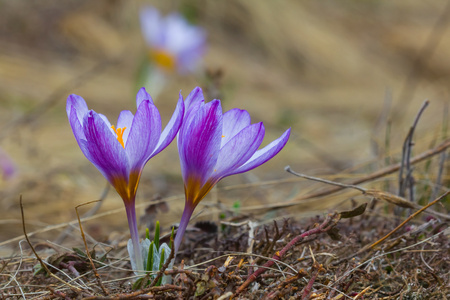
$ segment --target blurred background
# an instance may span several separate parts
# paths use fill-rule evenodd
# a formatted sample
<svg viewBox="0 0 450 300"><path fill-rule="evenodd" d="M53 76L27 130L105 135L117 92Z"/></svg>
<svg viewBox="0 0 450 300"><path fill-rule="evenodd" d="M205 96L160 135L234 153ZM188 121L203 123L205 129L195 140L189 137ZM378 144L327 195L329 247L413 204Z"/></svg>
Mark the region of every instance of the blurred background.
<svg viewBox="0 0 450 300"><path fill-rule="evenodd" d="M72 93L81 95L91 109L104 114L114 123L121 110L135 111L135 96L141 83L140 70L148 58L148 49L141 32L139 12L144 5L153 5L164 15L177 10L191 23L203 27L207 33L207 51L197 72L189 74L170 74L154 99L165 124L173 113L180 89L185 97L196 86L203 87L206 99L221 98L224 111L237 107L249 111L253 122L264 122L266 129L265 145L292 126L291 140L280 154L264 165L248 173L224 179L197 209L198 219L217 220L221 217L243 215L249 218L299 217L325 212L338 206L344 198L332 197L304 202L288 210L258 210L262 206L291 201L300 195L320 189L323 185L295 178L283 171L286 164L302 173L336 179L357 178L397 161L400 157L402 144L417 113L425 99L431 100L416 129L414 154L418 154L443 140L448 120L450 66L449 1L443 1L221 1L91 1L87 0L35 1L0 0L0 146L18 169L14 176L0 181L0 255L17 246L17 241L7 241L22 234L19 201L19 194L23 197L28 232L42 231L33 237L38 240L54 240L66 227L63 223L76 220L75 206L100 198L106 185L105 179L81 153L68 122L65 108L67 96ZM144 170L137 198L138 216L143 216L141 224L154 222L155 212L165 231L180 218L184 203L182 181L175 142L149 162ZM128 229L122 201L114 190L110 190L96 217L83 223L87 232L93 239L107 243L128 240ZM82 214L92 208L92 204L79 208ZM396 178L393 174L391 187L395 193ZM80 245L80 237L76 233L72 239ZM57 229L46 230L48 225Z"/></svg>

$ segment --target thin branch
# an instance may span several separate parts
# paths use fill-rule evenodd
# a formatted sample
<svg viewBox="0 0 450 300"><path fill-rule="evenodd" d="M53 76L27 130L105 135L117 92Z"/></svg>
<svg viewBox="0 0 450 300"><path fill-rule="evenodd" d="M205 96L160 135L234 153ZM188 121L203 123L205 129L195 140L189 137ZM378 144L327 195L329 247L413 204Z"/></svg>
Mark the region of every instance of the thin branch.
<svg viewBox="0 0 450 300"><path fill-rule="evenodd" d="M97 282L101 288L103 292L107 295L109 294L103 284L100 276L97 271L94 263L90 254L86 240L79 215L78 210L79 207L93 203L101 201L102 200L95 200L85 203L81 204L75 207L76 212L79 224L80 230L85 247L86 251L86 254L90 262L91 266L96 278Z"/></svg>
<svg viewBox="0 0 450 300"><path fill-rule="evenodd" d="M367 250L364 248L373 248L382 242L390 236L397 231L413 218L428 208L440 201L448 195L450 194L450 191L448 191L442 195L422 208L411 215L393 230L384 237L376 242L372 244L368 247L365 247L359 251L357 252L362 252L362 250Z"/></svg>
<svg viewBox="0 0 450 300"><path fill-rule="evenodd" d="M337 186L344 188L348 188L355 189L363 193L362 194L386 201L400 207L420 210L424 207L413 202L409 201L402 197L397 196L390 193L381 191L374 189L366 189L359 186L349 184L345 184L327 180L295 172L289 166L285 166L285 171L299 177L315 181ZM444 214L434 211L430 211L426 212L437 217L447 220L450 220L450 216L448 214Z"/></svg>
<svg viewBox="0 0 450 300"><path fill-rule="evenodd" d="M106 187L104 188L100 197L97 201L97 204L83 215L81 218L83 219L94 215L100 208L110 189L110 185L109 182L106 182ZM74 228L75 227L69 226L57 237L57 238L54 243L58 244L62 244L65 239L70 235Z"/></svg>
<svg viewBox="0 0 450 300"><path fill-rule="evenodd" d="M410 201L414 202L414 195L413 191L414 185L414 180L412 176L411 161L411 151L414 144L412 140L413 140L413 136L419 120L424 111L429 104L429 100L425 100L418 112L405 140L403 146L402 150L402 154L401 165L399 175L399 190L398 195L405 198L406 192L406 188L409 187L409 197ZM403 178L404 171L406 174L405 178Z"/></svg>
<svg viewBox="0 0 450 300"><path fill-rule="evenodd" d="M235 295L239 294L245 289L263 273L269 268L276 262L281 260L281 259L286 253L288 251L298 243L308 237L312 235L319 234L327 231L336 225L340 218L339 214L335 213L333 214L329 214L323 222L318 226L297 236L293 239L285 246L281 250L276 252L272 259L266 262L263 266L259 267L255 272L248 276L245 282L236 290Z"/></svg>
<svg viewBox="0 0 450 300"><path fill-rule="evenodd" d="M22 200L22 195L20 195L20 205L22 220L22 224L24 235L32 251L36 257L40 264L42 268L44 268L49 275L57 280L67 286L74 292L78 294L80 294L82 291L78 288L66 282L51 272L43 261L39 256L35 250L30 240L29 239L26 231L25 220L23 205Z"/></svg>

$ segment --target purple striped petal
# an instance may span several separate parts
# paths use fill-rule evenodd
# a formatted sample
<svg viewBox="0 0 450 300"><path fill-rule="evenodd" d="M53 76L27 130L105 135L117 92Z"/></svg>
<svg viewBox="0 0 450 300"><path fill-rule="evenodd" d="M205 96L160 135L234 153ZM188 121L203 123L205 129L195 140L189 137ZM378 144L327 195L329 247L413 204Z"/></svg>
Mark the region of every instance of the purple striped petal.
<svg viewBox="0 0 450 300"><path fill-rule="evenodd" d="M184 183L188 182L189 178L194 178L204 184L213 170L216 163L219 152L221 139L222 127L222 116L220 100L215 100L201 106L196 113L191 115L185 124L181 127L179 138L179 152Z"/></svg>
<svg viewBox="0 0 450 300"><path fill-rule="evenodd" d="M191 106L195 103L199 103L202 101L204 101L204 98L202 90L200 87L195 87L186 98L185 101L185 108L186 112L192 108ZM180 93L180 97L182 97L181 95L181 91Z"/></svg>
<svg viewBox="0 0 450 300"><path fill-rule="evenodd" d="M66 107L66 111L69 118L70 118L70 114L72 109L75 109L77 115L78 121L79 119L80 124L83 124L83 120L84 116L88 113L88 108L86 103L84 99L80 96L73 94L72 94L67 98Z"/></svg>
<svg viewBox="0 0 450 300"><path fill-rule="evenodd" d="M164 149L170 144L177 134L181 126L183 119L185 107L181 93L179 100L175 110L169 122L161 134L160 139L155 151L150 155L153 157Z"/></svg>
<svg viewBox="0 0 450 300"><path fill-rule="evenodd" d="M86 140L85 134L79 119L78 117L77 110L72 106L69 113L69 122L73 131L74 135L79 146L81 147L81 140Z"/></svg>
<svg viewBox="0 0 450 300"><path fill-rule="evenodd" d="M287 142L289 138L291 129L290 128L284 132L282 136L275 140L265 147L255 152L253 155L246 163L229 174L227 176L240 173L246 172L259 166L263 164L280 152Z"/></svg>
<svg viewBox="0 0 450 300"><path fill-rule="evenodd" d="M138 92L136 98L136 106L138 109L142 101L147 100L149 100L152 105L153 103L153 101L150 95L150 93L149 95L144 87L142 87Z"/></svg>
<svg viewBox="0 0 450 300"><path fill-rule="evenodd" d="M126 128L123 133L123 139L125 146L127 143L127 141L131 128L134 117L134 115L130 112L132 111L122 111L119 116L118 118L116 130L118 128Z"/></svg>
<svg viewBox="0 0 450 300"><path fill-rule="evenodd" d="M223 130L222 135L224 136L222 140L222 146L226 144L231 139L244 128L250 125L251 122L249 113L245 110L241 110L237 108L227 111L223 116Z"/></svg>
<svg viewBox="0 0 450 300"><path fill-rule="evenodd" d="M116 180L122 180L128 183L129 166L128 159L124 149L100 116L92 110L85 116L83 129L86 137L86 142L82 141L80 146L87 157L112 184Z"/></svg>
<svg viewBox="0 0 450 300"><path fill-rule="evenodd" d="M239 167L249 160L252 155L256 152L264 139L265 129L262 122L246 127L233 137L220 151L214 171L212 175L212 181L215 182L228 175L231 174Z"/></svg>
<svg viewBox="0 0 450 300"><path fill-rule="evenodd" d="M141 170L146 162L147 162L159 141L161 133L161 121L158 109L147 100L142 102L136 111L125 148L127 154L130 162L130 166L132 170Z"/></svg>

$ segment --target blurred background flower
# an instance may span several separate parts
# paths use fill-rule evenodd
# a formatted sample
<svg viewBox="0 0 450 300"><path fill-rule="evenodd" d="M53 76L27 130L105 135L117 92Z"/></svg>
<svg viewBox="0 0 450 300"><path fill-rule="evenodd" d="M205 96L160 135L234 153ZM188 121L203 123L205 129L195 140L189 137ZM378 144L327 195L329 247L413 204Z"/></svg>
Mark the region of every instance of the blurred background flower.
<svg viewBox="0 0 450 300"><path fill-rule="evenodd" d="M144 6L140 12L140 19L143 37L148 47L148 53L149 63L145 64L141 68L141 72L144 72L145 84L154 94L158 94L162 89L168 76L172 76L174 72L184 75L197 71L204 55L206 50L206 33L203 28L190 24L179 12L173 12L163 17L156 8L149 6Z"/></svg>
<svg viewBox="0 0 450 300"><path fill-rule="evenodd" d="M14 177L17 173L17 169L14 163L7 153L5 152L0 148L0 172L2 176L3 180L8 180Z"/></svg>

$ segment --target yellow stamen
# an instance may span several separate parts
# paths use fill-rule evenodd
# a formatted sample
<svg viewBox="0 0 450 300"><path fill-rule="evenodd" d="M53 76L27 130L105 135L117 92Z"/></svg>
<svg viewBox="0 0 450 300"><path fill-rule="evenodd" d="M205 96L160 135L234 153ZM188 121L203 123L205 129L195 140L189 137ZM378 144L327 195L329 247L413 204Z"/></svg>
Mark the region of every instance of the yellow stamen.
<svg viewBox="0 0 450 300"><path fill-rule="evenodd" d="M223 138L226 136L222 135L222 139Z"/></svg>
<svg viewBox="0 0 450 300"><path fill-rule="evenodd" d="M150 59L155 62L158 66L167 71L171 71L175 70L176 60L175 62L175 57L171 54L163 50L153 49L152 48L149 52Z"/></svg>
<svg viewBox="0 0 450 300"><path fill-rule="evenodd" d="M116 134L117 135L117 139L124 149L125 147L123 139L123 134L126 128L127 127L119 128L115 129L115 127L113 124L111 127Z"/></svg>

